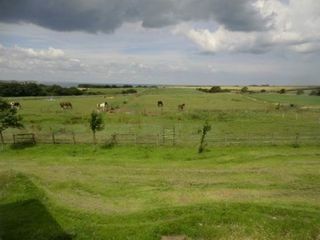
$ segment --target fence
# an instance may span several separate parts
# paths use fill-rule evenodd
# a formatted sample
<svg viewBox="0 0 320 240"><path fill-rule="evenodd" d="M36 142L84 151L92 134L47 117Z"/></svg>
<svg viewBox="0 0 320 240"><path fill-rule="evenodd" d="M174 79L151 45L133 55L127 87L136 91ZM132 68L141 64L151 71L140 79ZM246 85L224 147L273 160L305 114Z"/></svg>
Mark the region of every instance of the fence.
<svg viewBox="0 0 320 240"><path fill-rule="evenodd" d="M149 145L158 146L162 145L173 146L195 146L199 144L200 138L200 134L190 134L186 135L178 134L174 128L163 128L161 131L148 134L130 132L128 133L113 133L112 135L115 142L120 145ZM320 136L313 134L294 134L287 136L280 136L273 134L266 136L241 136L225 135L222 137L216 137L212 135L208 135L205 142L210 146L248 145L272 145L295 144L320 144ZM50 132L44 133L40 133L18 134L14 134L10 137L9 135L5 135L4 142L7 144L23 143L25 141L31 141L35 143L46 144L89 144L93 143L92 137L87 133L82 133L68 132L60 133ZM97 143L102 144L111 139L111 135L97 135Z"/></svg>

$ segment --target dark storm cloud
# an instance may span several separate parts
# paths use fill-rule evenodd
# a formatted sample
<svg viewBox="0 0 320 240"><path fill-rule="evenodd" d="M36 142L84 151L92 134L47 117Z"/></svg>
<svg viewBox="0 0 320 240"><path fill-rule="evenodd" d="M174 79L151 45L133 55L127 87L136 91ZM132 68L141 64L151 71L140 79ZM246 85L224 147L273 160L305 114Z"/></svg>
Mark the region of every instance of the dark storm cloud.
<svg viewBox="0 0 320 240"><path fill-rule="evenodd" d="M231 30L248 31L260 31L265 29L266 22L252 5L255 0L89 0L0 0L0 22L15 23L24 22L36 24L41 26L59 31L78 31L96 32L100 31L108 33L113 31L126 22L134 22L141 21L143 26L147 28L157 28L175 24L186 21L201 21L214 20Z"/></svg>

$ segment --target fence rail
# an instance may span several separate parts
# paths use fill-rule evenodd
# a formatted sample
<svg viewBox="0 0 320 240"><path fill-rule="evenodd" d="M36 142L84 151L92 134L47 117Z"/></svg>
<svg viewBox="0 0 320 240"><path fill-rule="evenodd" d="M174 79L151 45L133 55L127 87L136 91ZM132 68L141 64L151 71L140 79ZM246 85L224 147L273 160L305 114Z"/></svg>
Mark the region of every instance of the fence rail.
<svg viewBox="0 0 320 240"><path fill-rule="evenodd" d="M123 145L152 145L157 146L161 145L194 146L198 145L200 140L200 135L192 134L186 135L178 134L173 130L164 130L151 134L131 133L113 133L112 136L108 135L101 135L97 137L97 143L102 144L108 142L112 137L116 142L116 144ZM206 143L210 146L246 145L271 145L294 144L320 144L320 136L313 134L293 134L289 136L277 136L272 134L268 136L237 136L227 135L220 137L208 136L206 139ZM77 133L71 132L57 133L51 132L53 133L36 133L5 135L4 140L4 144L11 144L20 143L31 138L34 143L49 144L88 144L93 143L92 137L87 133Z"/></svg>

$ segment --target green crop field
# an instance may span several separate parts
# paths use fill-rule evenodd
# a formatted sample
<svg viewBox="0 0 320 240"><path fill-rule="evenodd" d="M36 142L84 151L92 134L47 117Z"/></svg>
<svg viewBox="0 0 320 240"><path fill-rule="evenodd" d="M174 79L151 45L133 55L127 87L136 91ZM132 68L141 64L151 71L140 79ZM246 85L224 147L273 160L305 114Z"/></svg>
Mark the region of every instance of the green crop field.
<svg viewBox="0 0 320 240"><path fill-rule="evenodd" d="M198 91L194 88L137 88L138 94L123 95L119 93L123 89L91 89L90 91L99 91L101 95L58 97L28 97L7 99L20 102L23 108L17 111L23 117L24 129L7 129L4 133L6 145L0 148L0 239L144 239L149 240L171 239L194 239L198 240L225 239L320 239L320 96L268 93L241 94L237 93L223 93L211 94ZM99 144L93 146L89 123L90 113L96 109L97 104L106 101L116 109L112 112L102 112L106 128L98 133ZM157 137L156 144L117 144L113 146L103 144L114 133L131 133L146 139L151 135ZM12 145L12 133L35 133L37 142L35 146ZM201 154L196 153L200 138L199 131L207 120L213 129L208 133L206 150ZM57 139L70 138L72 132L76 144L42 144L40 139L49 139L49 143L53 134ZM175 144L162 144L162 132L174 129L176 139ZM74 109L62 110L58 104L63 101L70 101ZM178 104L186 103L184 111L178 111ZM164 101L163 109L157 107L157 100ZM220 140L227 144L219 144Z"/></svg>

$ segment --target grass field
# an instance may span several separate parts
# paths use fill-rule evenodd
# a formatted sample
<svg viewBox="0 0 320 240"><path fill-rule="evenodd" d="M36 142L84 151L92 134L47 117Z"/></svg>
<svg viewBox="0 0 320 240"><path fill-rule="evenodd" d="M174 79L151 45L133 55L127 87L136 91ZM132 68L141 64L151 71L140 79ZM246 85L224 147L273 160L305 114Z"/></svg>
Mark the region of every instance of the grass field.
<svg viewBox="0 0 320 240"><path fill-rule="evenodd" d="M90 113L95 110L97 104L106 101L114 107L120 107L113 113L103 113L106 128L97 134L101 143L115 133L161 134L164 128L175 129L178 140L175 146L156 145L152 146L134 145L118 145L107 148L101 145L83 144L39 144L27 147L14 147L8 144L0 149L0 239L137 239L156 240L166 236L177 236L200 240L205 239L320 239L320 152L319 148L320 120L320 98L315 96L271 93L242 94L232 93L206 94L193 88L161 88L147 89L139 88L137 94L129 95L118 94L121 89L99 89L104 95L62 97L14 98L23 106L19 111L26 129L19 130L11 129L5 130L5 141L11 142L13 133L32 132L38 136L46 136L50 139L53 131L58 137L73 131L78 141L91 142L91 135L88 124ZM212 137L225 138L231 136L252 138L252 143L235 146L220 146L209 141ZM201 154L196 153L200 138L199 130L207 119L213 128L207 136L208 142L207 150ZM259 144L258 140L271 135L284 138L289 137L290 141L274 144ZM73 110L61 110L59 101L71 101ZM309 136L308 142L295 142L295 136ZM187 104L183 113L176 108L181 103ZM156 106L158 99L164 102L163 110Z"/></svg>
<svg viewBox="0 0 320 240"><path fill-rule="evenodd" d="M193 88L168 88L148 89L138 88L138 94L130 95L116 94L122 89L102 89L105 94L96 96L65 97L49 98L26 98L16 99L24 106L19 112L23 116L26 127L24 131L50 136L52 131L58 134L63 134L67 132L74 132L79 140L91 140L91 134L88 125L88 119L91 112L96 109L97 103L108 101L110 105L120 107L113 113L104 113L105 123L105 129L97 135L101 139L109 138L112 133L128 133L161 134L163 128L175 128L178 137L179 135L182 143L191 136L197 135L205 120L209 120L213 127L208 137L215 137L222 138L226 136L240 137L245 136L257 137L274 135L283 136L293 136L297 133L318 136L320 132L320 98L316 96L284 94L241 94L231 93L209 94L200 92ZM60 110L59 101L70 101L73 105L73 110ZM285 104L295 104L295 108L286 107L277 111L275 106L278 102ZM12 139L11 133L20 132L22 130L8 130L5 134L8 140ZM186 106L184 112L178 111L177 105L185 102ZM162 110L156 106L157 100L162 100L165 104Z"/></svg>
<svg viewBox="0 0 320 240"><path fill-rule="evenodd" d="M0 232L4 239L47 239L48 233L53 237L81 239L159 239L163 236L185 235L192 239L320 239L320 152L318 146L306 146L298 148L287 146L261 147L237 147L213 148L201 155L196 154L196 149L164 147L159 148L143 147L118 147L107 149L85 145L41 145L23 149L6 149L0 152Z"/></svg>

